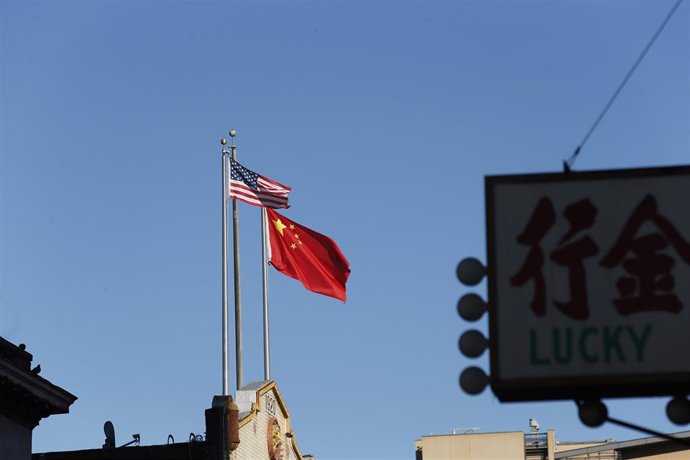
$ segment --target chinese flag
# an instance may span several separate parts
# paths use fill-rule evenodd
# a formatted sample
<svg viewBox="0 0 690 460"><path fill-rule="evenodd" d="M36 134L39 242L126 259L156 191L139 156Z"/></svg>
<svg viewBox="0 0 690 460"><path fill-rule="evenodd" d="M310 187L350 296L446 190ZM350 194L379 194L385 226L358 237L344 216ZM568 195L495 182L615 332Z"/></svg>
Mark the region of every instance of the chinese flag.
<svg viewBox="0 0 690 460"><path fill-rule="evenodd" d="M346 282L350 273L349 263L334 241L328 237L298 224L279 214L272 209L266 208L268 220L268 230L270 253L269 261L280 272L301 282L305 288L311 291L346 301Z"/></svg>

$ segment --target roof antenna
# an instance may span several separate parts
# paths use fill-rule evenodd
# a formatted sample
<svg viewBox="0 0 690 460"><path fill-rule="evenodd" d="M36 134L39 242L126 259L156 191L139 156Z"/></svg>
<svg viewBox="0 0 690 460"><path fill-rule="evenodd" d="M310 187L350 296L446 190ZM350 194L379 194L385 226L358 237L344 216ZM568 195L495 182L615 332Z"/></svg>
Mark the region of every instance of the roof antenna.
<svg viewBox="0 0 690 460"><path fill-rule="evenodd" d="M104 432L106 437L105 442L102 447L106 449L116 448L115 432L113 423L110 421L106 421L104 425Z"/></svg>
<svg viewBox="0 0 690 460"><path fill-rule="evenodd" d="M116 442L114 424L110 421L106 421L104 425L104 432L106 437L105 442L102 447L105 449L112 449L116 448ZM132 434L133 440L119 447L126 447L134 444L139 447L140 443L140 434Z"/></svg>

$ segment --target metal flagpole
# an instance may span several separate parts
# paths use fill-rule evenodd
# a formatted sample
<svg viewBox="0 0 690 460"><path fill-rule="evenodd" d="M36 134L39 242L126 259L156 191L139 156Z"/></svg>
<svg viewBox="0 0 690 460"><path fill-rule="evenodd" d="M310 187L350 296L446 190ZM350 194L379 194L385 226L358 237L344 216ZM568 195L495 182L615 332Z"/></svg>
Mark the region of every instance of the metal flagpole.
<svg viewBox="0 0 690 460"><path fill-rule="evenodd" d="M241 315L240 284L240 278L239 269L240 265L239 256L239 236L238 209L237 200L232 200L233 214L233 242L234 264L235 323L236 366L236 376L237 390L241 389L243 385L242 354L242 338ZM231 129L229 133L232 139L231 150L231 158L236 161L236 147L234 141L236 133L235 129Z"/></svg>
<svg viewBox="0 0 690 460"><path fill-rule="evenodd" d="M269 332L268 299L267 273L268 257L267 253L268 243L267 227L268 223L266 208L262 208L261 213L262 237L262 252L263 284L263 334L264 356L264 380L266 381L270 380L270 355Z"/></svg>
<svg viewBox="0 0 690 460"><path fill-rule="evenodd" d="M229 394L228 387L228 272L228 252L227 219L227 205L229 188L228 173L228 154L230 153L226 148L227 140L224 138L220 140L223 146L222 151L222 393L225 397Z"/></svg>

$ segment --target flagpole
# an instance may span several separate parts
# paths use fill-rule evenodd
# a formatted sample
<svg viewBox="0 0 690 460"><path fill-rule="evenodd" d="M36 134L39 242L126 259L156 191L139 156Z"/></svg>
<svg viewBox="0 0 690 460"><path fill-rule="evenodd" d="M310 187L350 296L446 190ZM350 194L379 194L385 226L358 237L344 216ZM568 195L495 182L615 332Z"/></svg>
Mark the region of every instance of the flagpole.
<svg viewBox="0 0 690 460"><path fill-rule="evenodd" d="M263 335L264 357L264 380L266 381L270 380L270 355L269 332L268 294L268 278L267 271L268 261L267 250L268 246L267 233L267 228L268 222L266 209L262 207L261 212L262 238L262 249L263 293Z"/></svg>
<svg viewBox="0 0 690 460"><path fill-rule="evenodd" d="M222 393L225 397L229 394L228 387L228 272L228 246L227 215L228 187L229 184L227 172L228 158L229 151L226 149L227 139L221 139L222 149L222 240Z"/></svg>
<svg viewBox="0 0 690 460"><path fill-rule="evenodd" d="M239 236L238 209L237 200L232 200L233 216L233 242L234 264L234 289L235 311L235 326L236 372L236 378L237 390L241 389L243 385L242 352L242 338L241 315L240 284L240 276L239 269L240 265L239 256ZM229 133L232 141L231 148L231 156L232 160L236 160L236 147L234 141L236 131L232 128Z"/></svg>

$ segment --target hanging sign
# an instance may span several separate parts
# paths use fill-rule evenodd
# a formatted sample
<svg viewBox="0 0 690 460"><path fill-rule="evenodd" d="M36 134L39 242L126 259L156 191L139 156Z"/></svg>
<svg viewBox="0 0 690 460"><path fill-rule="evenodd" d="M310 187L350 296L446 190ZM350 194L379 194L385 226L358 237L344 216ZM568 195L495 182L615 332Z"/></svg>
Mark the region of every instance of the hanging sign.
<svg viewBox="0 0 690 460"><path fill-rule="evenodd" d="M502 400L578 399L592 397L659 395L690 392L690 166L668 168L486 177L486 194L491 382L494 393Z"/></svg>

